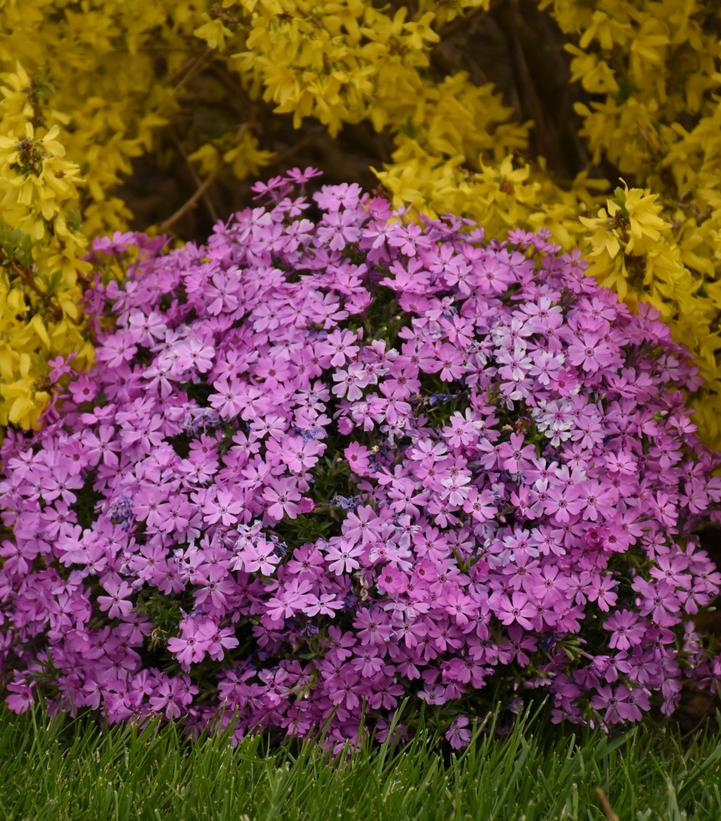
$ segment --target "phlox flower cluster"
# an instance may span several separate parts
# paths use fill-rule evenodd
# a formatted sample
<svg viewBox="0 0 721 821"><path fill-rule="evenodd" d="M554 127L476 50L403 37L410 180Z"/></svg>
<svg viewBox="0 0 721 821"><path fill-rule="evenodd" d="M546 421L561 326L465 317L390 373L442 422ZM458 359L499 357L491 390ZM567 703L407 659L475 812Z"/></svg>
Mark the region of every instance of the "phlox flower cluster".
<svg viewBox="0 0 721 821"><path fill-rule="evenodd" d="M536 691L550 699L554 720L610 724L638 720L650 709L673 712L687 676L708 684L721 680L721 664L694 629L692 617L718 594L721 578L694 535L703 522L718 520L721 482L711 475L719 460L699 443L681 391L700 385L685 353L651 309L636 315L586 275L578 255L561 252L543 235L512 231L505 242L484 242L482 229L451 217L405 224L385 201L347 183L305 192L314 171L296 171L255 187L265 202L217 225L207 244L165 251L162 239L122 234L96 243L92 259L99 273L106 257L126 258L127 279L104 284L99 274L87 300L97 334L97 363L87 375L65 376L59 402L38 433L10 433L3 444L1 485L6 533L0 545L0 659L11 709L25 710L41 692L58 710L98 709L110 721L182 717L190 728L235 719L237 734L265 730L303 736L325 729L334 747L373 729L382 739L400 702L410 703L399 733L410 732L422 701L455 747L467 743L473 719L498 702L513 710Z"/></svg>

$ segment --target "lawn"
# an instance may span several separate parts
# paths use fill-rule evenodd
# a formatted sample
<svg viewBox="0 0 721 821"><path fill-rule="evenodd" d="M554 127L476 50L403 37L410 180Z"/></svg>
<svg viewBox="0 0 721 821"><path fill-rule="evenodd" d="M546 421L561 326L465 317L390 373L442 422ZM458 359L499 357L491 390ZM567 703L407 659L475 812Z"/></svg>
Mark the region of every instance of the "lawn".
<svg viewBox="0 0 721 821"><path fill-rule="evenodd" d="M523 718L502 738L488 732L480 734L464 753L448 755L437 750L430 733L421 733L400 752L381 745L336 759L312 744L272 747L259 736L247 738L234 749L221 735L190 744L176 725L102 728L90 719L48 718L41 710L19 717L3 711L0 721L0 813L3 819L112 819L330 819L334 818L403 819L652 819L721 819L721 745L717 721L685 738L677 729L649 723L613 737L585 730L575 733L550 727L546 720Z"/></svg>

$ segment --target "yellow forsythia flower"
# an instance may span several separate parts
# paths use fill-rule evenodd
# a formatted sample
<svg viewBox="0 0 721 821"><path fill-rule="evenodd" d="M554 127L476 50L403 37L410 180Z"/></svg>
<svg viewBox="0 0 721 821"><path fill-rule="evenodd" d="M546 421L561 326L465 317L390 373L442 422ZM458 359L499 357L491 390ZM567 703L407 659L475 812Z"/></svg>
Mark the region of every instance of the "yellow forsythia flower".
<svg viewBox="0 0 721 821"><path fill-rule="evenodd" d="M0 9L0 194L2 205L0 245L0 423L32 424L49 398L47 358L79 348L78 364L92 357L77 308L87 236L125 226L132 214L116 192L137 157L156 148L156 134L178 124L192 87L195 101L218 103L215 77L232 78L252 114L246 121L193 131L194 143L177 162L189 162L206 180L226 171L240 178L254 176L276 159L260 135L273 133L273 124L264 122L268 109L299 127L311 118L336 137L346 125L365 121L392 141L392 158L375 172L396 203L412 206L408 214L453 212L480 220L491 236L502 236L509 227L548 228L563 247L584 246L592 273L634 306L644 299L658 307L677 339L691 347L707 384L694 400L701 433L709 443L721 447L721 286L721 42L718 36L718 3L695 0L538 0L539 9L550 15L566 37L571 83L585 90L588 101L575 105L589 166L570 182L559 181L541 157L531 157L533 123L520 122L491 84L476 85L465 72L437 70L434 51L445 32L489 12L491 0L423 0L385 4L367 0L159 0L82 0L3 0ZM614 167L629 186L592 176L600 165ZM194 89L193 80L207 68L209 81Z"/></svg>

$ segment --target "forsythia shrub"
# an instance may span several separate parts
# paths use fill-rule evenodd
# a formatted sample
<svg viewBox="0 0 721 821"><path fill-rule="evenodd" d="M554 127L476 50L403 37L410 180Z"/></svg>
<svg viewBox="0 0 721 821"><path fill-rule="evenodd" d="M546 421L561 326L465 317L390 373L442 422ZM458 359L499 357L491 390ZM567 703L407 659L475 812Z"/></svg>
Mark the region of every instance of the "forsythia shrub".
<svg viewBox="0 0 721 821"><path fill-rule="evenodd" d="M89 268L83 259L89 235L123 226L131 213L113 191L131 170L131 160L150 148L152 134L176 108L176 82L154 83L155 66L162 57L171 76L187 59L187 41L192 39L192 3L86 2L80 3L6 0L0 4L0 69L6 70L0 84L0 424L36 425L51 398L54 359L75 355L74 366L83 367L93 359L81 307L82 278Z"/></svg>
<svg viewBox="0 0 721 821"><path fill-rule="evenodd" d="M417 122L413 133L398 133L393 161L378 176L393 193L395 204L408 203L429 213L449 212L471 216L499 236L508 226L548 227L566 249L577 246L592 257L590 271L603 284L614 288L634 309L641 300L655 305L678 339L692 349L706 383L693 402L705 441L721 448L721 293L718 282L721 265L721 138L719 5L685 0L602 0L593 4L571 0L539 0L569 38L571 81L580 83L586 95L574 106L582 121L578 134L590 154L589 165L568 185L549 172L542 156L536 163L521 155L512 158L505 142L496 142L496 158L488 152L467 151L463 141L474 126L461 126L443 146L434 139L435 118ZM588 171L602 162L617 175L606 181L589 178ZM630 184L608 196L605 185L617 186L619 176ZM498 164L498 151L509 154Z"/></svg>
<svg viewBox="0 0 721 821"><path fill-rule="evenodd" d="M721 577L698 544L698 524L720 518L721 480L710 477L719 460L698 440L681 392L698 387L697 372L652 308L635 313L584 273L579 253L564 253L542 232L511 231L505 241L484 241L483 230L455 217L405 224L386 202L350 184L323 187L310 198L297 190L316 174L298 169L254 188L271 202L217 224L206 246L191 243L166 254L163 239L129 233L93 243L95 282L88 305L97 334L96 365L86 374L65 374L62 407L38 433L9 432L2 448L5 539L0 547L0 659L12 710L23 711L41 691L56 710L98 709L111 721L181 716L192 729L237 717L237 735L264 728L304 736L327 726L334 746L375 728L382 738L401 699L411 699L404 731L411 731L424 702L455 747L468 742L470 721L499 700L511 710L536 689L551 696L555 719L608 724L639 719L653 707L670 714L677 705L684 677L715 687L721 678L718 650L704 645L690 618L719 593ZM103 264L132 249L126 280L103 283Z"/></svg>
<svg viewBox="0 0 721 821"><path fill-rule="evenodd" d="M275 122L285 116L296 127L313 118L343 144L343 126L366 122L391 138L392 157L379 156L374 169L397 205L409 205L432 216L444 213L464 215L484 225L489 236L502 238L510 228L548 228L566 250L578 248L591 255L591 274L615 289L635 310L640 300L653 303L679 340L691 348L706 384L693 398L703 439L721 447L721 371L719 367L721 296L717 280L721 256L721 199L718 7L698 0L599 0L539 0L538 8L545 10L569 40L571 90L580 124L575 137L587 161L573 179L563 179L532 142L542 123L523 122L491 83L474 83L463 62L438 58L445 39L506 14L505 33L515 74L529 78L527 42L519 37L535 4L485 0L447 0L377 3L370 0L200 0L110 3L106 0L6 0L0 7L0 67L14 73L3 89L15 114L0 116L0 134L6 137L0 180L12 207L0 216L3 260L29 247L27 230L35 226L31 265L21 278L2 263L3 286L24 304L18 316L8 306L0 324L2 355L0 422L32 423L48 401L47 359L81 346L82 323L66 312L81 296L73 277L83 236L126 227L131 212L116 191L138 158L156 149L167 176L190 167L202 191L230 175L242 180L285 155L276 151ZM55 128L51 158L24 166L13 158L31 120L35 142ZM49 282L59 290L54 319L38 308L38 290L47 301ZM16 190L33 187L35 202L17 202ZM48 231L48 219L67 228L73 237ZM44 162L66 173L61 185L55 172L40 170ZM468 53L484 48L471 38L464 43ZM91 356L87 346L75 362L82 365ZM65 146L68 160L59 158L55 145Z"/></svg>
<svg viewBox="0 0 721 821"><path fill-rule="evenodd" d="M75 355L80 365L91 357L91 349L82 336L83 321L78 305L81 292L78 278L90 268L81 258L85 249L85 238L80 229L78 211L78 166L65 158L64 146L57 140L59 126L41 114L35 96L40 90L28 91L30 80L21 68L16 74L3 77L7 85L0 85L0 236L0 426L12 423L26 427L36 422L50 397L51 382L48 364L54 357Z"/></svg>
<svg viewBox="0 0 721 821"><path fill-rule="evenodd" d="M593 221L581 221L592 230L589 246L593 257L591 272L634 303L641 298L655 304L678 338L692 349L707 385L696 401L697 419L708 442L721 447L721 372L719 354L721 347L721 292L718 281L721 270L721 102L721 48L719 3L679 0L609 0L591 5L567 0L541 0L540 7L549 8L562 30L577 41L566 46L571 54L571 79L580 82L588 97L574 106L582 121L580 132L595 161L608 160L624 179L635 181L636 188L607 200Z"/></svg>

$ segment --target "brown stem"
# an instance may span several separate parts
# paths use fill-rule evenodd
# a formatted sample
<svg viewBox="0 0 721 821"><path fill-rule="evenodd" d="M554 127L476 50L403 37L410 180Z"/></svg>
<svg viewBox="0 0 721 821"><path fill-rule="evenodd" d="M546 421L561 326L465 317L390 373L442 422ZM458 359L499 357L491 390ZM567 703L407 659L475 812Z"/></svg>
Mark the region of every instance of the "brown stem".
<svg viewBox="0 0 721 821"><path fill-rule="evenodd" d="M525 25L516 0L511 0L498 6L496 10L496 15L501 25L509 49L516 87L518 91L521 114L525 117L529 115L533 120L534 127L531 137L536 143L535 147L538 154L545 157L549 157L549 142L546 136L544 113L536 92L531 74L529 70L520 36L518 32L520 27Z"/></svg>
<svg viewBox="0 0 721 821"><path fill-rule="evenodd" d="M178 209L158 226L159 233L165 233L184 216L197 205L198 201L204 197L206 193L216 181L223 167L220 162L217 167L200 185L189 199ZM235 140L239 140L242 135L250 126L251 122L243 122L235 134Z"/></svg>
<svg viewBox="0 0 721 821"><path fill-rule="evenodd" d="M35 281L33 273L25 269L13 261L9 260L3 249L0 247L0 261L4 266L8 268L22 280L39 299L43 307L50 308L51 295L41 290ZM62 319L62 311L56 306L52 306L52 313L55 319Z"/></svg>
<svg viewBox="0 0 721 821"><path fill-rule="evenodd" d="M188 200L178 209L158 226L159 233L165 233L184 216L195 207L199 200L203 198L206 193L215 182L220 172L220 164L202 183Z"/></svg>
<svg viewBox="0 0 721 821"><path fill-rule="evenodd" d="M213 51L209 46L202 53L188 59L183 65L178 68L170 78L170 85L176 89L187 83L197 72Z"/></svg>
<svg viewBox="0 0 721 821"><path fill-rule="evenodd" d="M174 143L175 143L187 166L190 174L196 186L200 189L203 184L180 140L173 138ZM202 198L208 212L213 222L217 222L218 218L217 212L210 197L205 194Z"/></svg>
<svg viewBox="0 0 721 821"><path fill-rule="evenodd" d="M482 14L487 13L481 8L477 8L468 14L460 14L438 32L440 38L440 42L452 36L459 31L468 29L474 19Z"/></svg>

